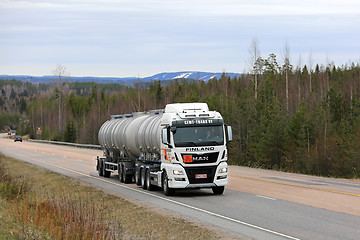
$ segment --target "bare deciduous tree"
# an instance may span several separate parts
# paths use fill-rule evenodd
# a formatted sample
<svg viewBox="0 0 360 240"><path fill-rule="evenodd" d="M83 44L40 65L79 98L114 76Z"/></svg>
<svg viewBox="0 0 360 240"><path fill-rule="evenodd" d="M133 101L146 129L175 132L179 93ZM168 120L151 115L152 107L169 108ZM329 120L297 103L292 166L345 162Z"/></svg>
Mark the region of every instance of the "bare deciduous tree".
<svg viewBox="0 0 360 240"><path fill-rule="evenodd" d="M62 119L62 107L61 109L64 93L64 87L63 85L64 77L70 76L70 74L66 71L66 67L60 64L57 64L55 69L53 70L53 74L56 76L55 81L56 88L54 91L55 95L58 100L59 109L58 110L58 130L61 131L62 127L61 123Z"/></svg>
<svg viewBox="0 0 360 240"><path fill-rule="evenodd" d="M252 72L254 76L254 84L255 96L255 100L257 99L258 89L258 76L261 70L260 61L260 53L258 40L255 36L252 40L249 50L250 58L250 64L252 68Z"/></svg>
<svg viewBox="0 0 360 240"><path fill-rule="evenodd" d="M313 92L312 91L312 81L313 65L313 60L312 51L310 51L309 58L309 75L310 73L309 80L309 93Z"/></svg>
<svg viewBox="0 0 360 240"><path fill-rule="evenodd" d="M285 43L284 50L284 64L286 83L286 111L289 112L289 71L291 67L290 60L290 51L288 43Z"/></svg>

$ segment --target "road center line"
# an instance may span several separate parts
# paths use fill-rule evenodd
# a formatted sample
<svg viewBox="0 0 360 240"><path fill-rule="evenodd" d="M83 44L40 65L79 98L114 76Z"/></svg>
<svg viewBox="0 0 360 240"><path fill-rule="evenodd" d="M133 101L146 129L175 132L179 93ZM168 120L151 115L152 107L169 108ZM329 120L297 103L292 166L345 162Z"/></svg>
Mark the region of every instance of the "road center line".
<svg viewBox="0 0 360 240"><path fill-rule="evenodd" d="M258 197L270 200L277 200L277 199L265 196L259 195L255 195Z"/></svg>

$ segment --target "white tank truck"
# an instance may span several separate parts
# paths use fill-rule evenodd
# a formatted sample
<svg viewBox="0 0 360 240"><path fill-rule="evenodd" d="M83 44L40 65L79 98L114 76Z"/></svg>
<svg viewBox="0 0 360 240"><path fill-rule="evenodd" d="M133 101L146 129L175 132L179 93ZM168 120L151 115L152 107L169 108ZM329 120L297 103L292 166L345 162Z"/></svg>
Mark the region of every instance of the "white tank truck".
<svg viewBox="0 0 360 240"><path fill-rule="evenodd" d="M174 195L175 189L198 188L212 188L214 194L222 194L228 182L228 171L226 142L233 140L230 126L225 127L223 119L219 112L209 111L207 103L177 103L166 105L165 110L155 110L147 112L137 112L132 114L118 115L112 115L110 120L106 121L99 130L98 139L104 153L104 157L97 157L97 170L100 176L110 177L111 173L117 173L121 182L132 183L134 178L136 184L145 189L152 190L156 187L162 187L165 195Z"/></svg>

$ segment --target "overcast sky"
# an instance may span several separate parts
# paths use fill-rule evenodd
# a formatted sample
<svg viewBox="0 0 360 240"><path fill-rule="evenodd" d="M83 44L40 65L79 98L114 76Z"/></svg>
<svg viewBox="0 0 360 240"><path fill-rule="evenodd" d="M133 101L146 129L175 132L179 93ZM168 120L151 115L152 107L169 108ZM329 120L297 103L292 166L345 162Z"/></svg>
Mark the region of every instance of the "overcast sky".
<svg viewBox="0 0 360 240"><path fill-rule="evenodd" d="M276 53L279 62L283 63L284 45L288 43L292 65L308 65L310 52L314 63L326 64L332 62L338 65L360 62L360 1L338 0L259 0L118 0L34 0L30 1L0 0L0 74L51 75L57 64L61 64L66 67L71 76L81 76L146 77L157 73L177 71L244 72L249 70L249 50L252 39L256 38L259 44L261 56L266 59L270 53Z"/></svg>

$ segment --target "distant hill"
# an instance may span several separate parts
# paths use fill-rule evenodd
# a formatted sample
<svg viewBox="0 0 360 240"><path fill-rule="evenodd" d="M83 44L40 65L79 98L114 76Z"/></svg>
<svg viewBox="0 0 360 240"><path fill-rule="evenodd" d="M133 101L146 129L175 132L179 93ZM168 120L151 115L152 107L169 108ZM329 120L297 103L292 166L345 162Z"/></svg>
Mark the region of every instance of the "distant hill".
<svg viewBox="0 0 360 240"><path fill-rule="evenodd" d="M75 77L71 76L69 77L63 77L64 82L65 81L72 82L85 82L108 83L114 83L125 84L125 85L138 78L127 78L105 77ZM37 83L48 83L53 82L55 81L57 77L55 76L40 76L18 75L0 75L0 79L14 80L12 79L14 79L19 81Z"/></svg>
<svg viewBox="0 0 360 240"><path fill-rule="evenodd" d="M185 79L202 80L206 82L211 79L215 78L219 79L221 77L222 73L201 72L193 71L186 71L182 72L167 72L161 73L148 77L142 78L145 80L150 80L148 81L155 80L161 80L159 81L166 80ZM225 73L232 78L235 76L239 76L242 74L236 73Z"/></svg>
<svg viewBox="0 0 360 240"><path fill-rule="evenodd" d="M133 85L135 81L139 80L144 83L150 82L155 80L160 81L169 81L177 79L196 80L202 80L206 82L211 79L215 78L219 79L223 73L200 72L194 71L185 71L183 72L167 72L156 74L152 76L142 78L132 77L121 78L113 77L64 77L64 81L73 82L88 82L105 83L103 84L112 83L116 83L124 85ZM53 82L56 78L56 76L40 76L18 75L0 75L0 79L6 79L10 80L14 79L19 81L37 83L46 83ZM242 76L238 73L225 73L232 78L236 76Z"/></svg>

